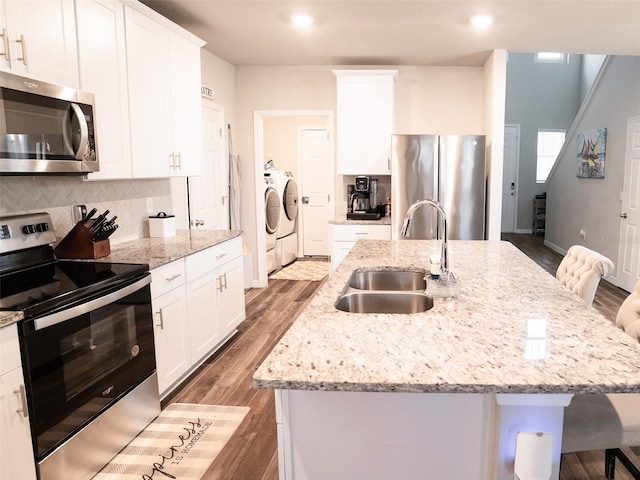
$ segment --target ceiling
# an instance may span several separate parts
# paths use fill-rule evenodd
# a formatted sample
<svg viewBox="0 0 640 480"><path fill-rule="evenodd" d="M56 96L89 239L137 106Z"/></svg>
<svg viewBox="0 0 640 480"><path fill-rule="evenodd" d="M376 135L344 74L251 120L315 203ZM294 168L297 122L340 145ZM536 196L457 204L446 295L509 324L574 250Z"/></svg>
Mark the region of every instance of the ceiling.
<svg viewBox="0 0 640 480"><path fill-rule="evenodd" d="M619 54L640 55L640 0L520 0L476 1L452 0L441 1L377 0L311 0L289 1L250 0L141 0L147 5L206 41L205 49L234 66L338 65L456 65L478 66L484 63L494 48L518 52L557 51L568 53ZM316 20L308 31L298 31L292 27L289 18L298 11L312 15ZM488 31L478 32L469 25L470 16L481 13L493 15L495 21Z"/></svg>

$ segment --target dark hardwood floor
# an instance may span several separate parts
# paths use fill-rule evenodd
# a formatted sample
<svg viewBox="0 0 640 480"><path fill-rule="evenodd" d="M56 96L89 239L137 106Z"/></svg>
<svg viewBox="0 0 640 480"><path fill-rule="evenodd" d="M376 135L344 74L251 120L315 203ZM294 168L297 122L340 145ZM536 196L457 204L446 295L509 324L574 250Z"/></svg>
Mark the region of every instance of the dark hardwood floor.
<svg viewBox="0 0 640 480"><path fill-rule="evenodd" d="M309 301L322 282L279 280L270 280L267 288L246 290L245 295L247 318L238 327L239 332L231 341L215 354L171 395L163 401L163 405L175 402L250 406L251 412L204 476L203 480L278 480L277 446L274 397L271 391L254 389L251 380L253 372ZM560 480L583 480L604 479L604 452L596 451L565 455L560 476ZM504 236L551 274L554 274L562 257L543 245L543 238L538 235L510 235ZM618 308L628 292L601 281L593 306L613 321ZM616 479L624 480L632 479L621 465L616 470ZM625 449L630 456L640 466L640 449Z"/></svg>

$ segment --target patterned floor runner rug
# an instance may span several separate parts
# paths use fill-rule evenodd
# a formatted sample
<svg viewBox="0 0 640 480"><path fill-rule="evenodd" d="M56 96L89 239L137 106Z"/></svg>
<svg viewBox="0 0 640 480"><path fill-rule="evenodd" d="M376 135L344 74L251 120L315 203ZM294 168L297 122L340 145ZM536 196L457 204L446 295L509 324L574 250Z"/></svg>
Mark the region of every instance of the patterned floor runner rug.
<svg viewBox="0 0 640 480"><path fill-rule="evenodd" d="M326 261L308 260L298 260L269 276L270 279L285 280L300 280L317 281L321 280L328 275L330 263Z"/></svg>
<svg viewBox="0 0 640 480"><path fill-rule="evenodd" d="M249 407L244 407L186 404L175 403L167 406L155 420L123 449L93 480L164 480L168 479L187 480L199 480L242 422L249 411Z"/></svg>

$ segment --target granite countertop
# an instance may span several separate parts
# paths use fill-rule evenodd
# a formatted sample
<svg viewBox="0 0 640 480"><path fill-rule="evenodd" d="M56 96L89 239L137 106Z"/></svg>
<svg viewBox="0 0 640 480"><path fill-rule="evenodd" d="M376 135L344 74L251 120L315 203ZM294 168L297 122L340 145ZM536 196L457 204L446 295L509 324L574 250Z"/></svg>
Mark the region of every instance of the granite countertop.
<svg viewBox="0 0 640 480"><path fill-rule="evenodd" d="M335 309L334 304L352 271L364 267L425 268L429 254L439 252L439 244L434 241L414 240L386 241L361 239L329 278L253 375L256 388L341 391L463 393L553 393L640 392L640 345L593 308L589 306L511 244L500 241L453 241L449 243L451 268L460 284L460 297L453 299L435 299L433 308L427 312L407 315L345 313Z"/></svg>
<svg viewBox="0 0 640 480"><path fill-rule="evenodd" d="M128 263L147 263L150 269L156 268L189 255L239 236L243 233L237 230L177 230L175 237L157 238L145 237L112 245L110 255L95 260L101 262Z"/></svg>
<svg viewBox="0 0 640 480"><path fill-rule="evenodd" d="M236 230L177 230L175 237L159 238L152 238L146 237L111 245L111 255L91 261L103 262L148 264L150 269L156 268L189 255L239 236L243 233ZM20 321L23 317L22 312L0 311L0 328Z"/></svg>
<svg viewBox="0 0 640 480"><path fill-rule="evenodd" d="M356 220L346 219L346 217L341 217L329 221L329 224L338 225L348 225L352 224L357 225L391 225L391 217L382 217L376 220Z"/></svg>

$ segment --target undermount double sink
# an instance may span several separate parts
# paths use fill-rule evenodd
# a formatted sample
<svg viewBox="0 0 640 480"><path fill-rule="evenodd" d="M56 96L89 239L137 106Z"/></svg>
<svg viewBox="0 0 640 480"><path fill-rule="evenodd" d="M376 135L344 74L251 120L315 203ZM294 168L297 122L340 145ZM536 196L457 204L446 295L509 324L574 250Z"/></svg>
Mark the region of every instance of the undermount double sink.
<svg viewBox="0 0 640 480"><path fill-rule="evenodd" d="M428 311L433 307L433 299L425 295L426 286L425 271L398 270L388 269L383 270L375 269L358 269L353 271L341 295L335 303L335 308L342 311L354 313L410 314Z"/></svg>

